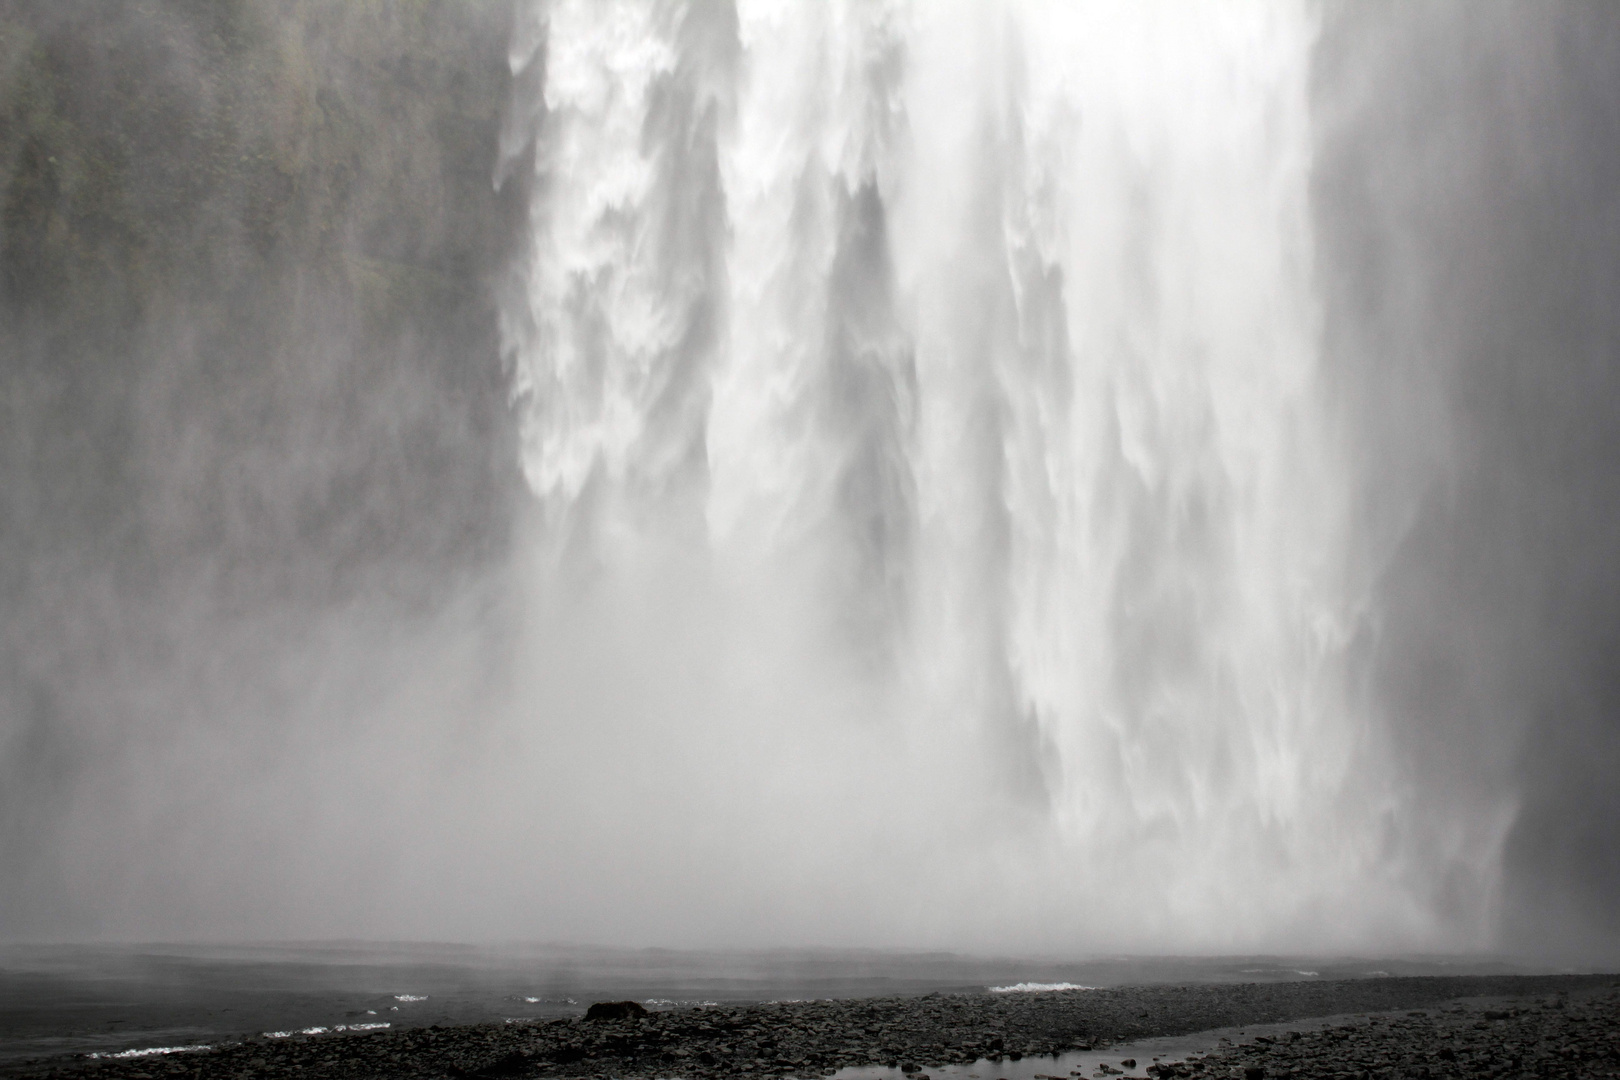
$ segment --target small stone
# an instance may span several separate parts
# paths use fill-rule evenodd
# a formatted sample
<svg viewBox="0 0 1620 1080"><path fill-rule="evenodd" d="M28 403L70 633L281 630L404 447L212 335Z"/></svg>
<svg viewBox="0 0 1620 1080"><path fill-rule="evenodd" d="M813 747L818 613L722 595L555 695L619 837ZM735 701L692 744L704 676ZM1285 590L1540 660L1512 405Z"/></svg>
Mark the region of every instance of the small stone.
<svg viewBox="0 0 1620 1080"><path fill-rule="evenodd" d="M508 1054L474 1071L481 1076L499 1077L513 1076L526 1070L530 1062L529 1056L520 1051Z"/></svg>

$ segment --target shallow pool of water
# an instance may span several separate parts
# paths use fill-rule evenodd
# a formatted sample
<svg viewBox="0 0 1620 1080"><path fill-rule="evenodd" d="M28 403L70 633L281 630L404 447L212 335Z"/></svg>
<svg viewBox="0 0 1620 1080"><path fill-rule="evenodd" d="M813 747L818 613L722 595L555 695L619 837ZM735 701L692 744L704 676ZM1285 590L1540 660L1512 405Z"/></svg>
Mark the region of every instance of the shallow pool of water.
<svg viewBox="0 0 1620 1080"><path fill-rule="evenodd" d="M983 1059L967 1064L925 1068L919 1073L903 1073L901 1069L878 1066L849 1067L838 1071L831 1080L980 1080L1091 1080L1103 1076L1145 1078L1150 1064L1189 1061L1226 1046L1250 1042L1261 1036L1273 1039L1285 1038L1290 1031L1304 1032L1325 1027L1367 1022L1365 1014L1347 1015L1219 1029L1181 1035L1142 1039L1090 1051L1077 1051L1055 1056L1029 1056L1016 1061ZM1103 1065L1111 1072L1101 1072Z"/></svg>

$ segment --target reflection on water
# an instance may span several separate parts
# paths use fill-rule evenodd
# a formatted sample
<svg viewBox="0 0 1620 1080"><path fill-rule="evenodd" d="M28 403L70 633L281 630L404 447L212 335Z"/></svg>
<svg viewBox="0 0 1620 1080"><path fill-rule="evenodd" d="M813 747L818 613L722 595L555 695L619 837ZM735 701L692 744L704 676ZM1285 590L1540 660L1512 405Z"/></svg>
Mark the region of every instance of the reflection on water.
<svg viewBox="0 0 1620 1080"><path fill-rule="evenodd" d="M922 1072L906 1073L900 1068L870 1066L841 1069L832 1080L977 1080L1068 1080L1072 1077L1090 1078L1096 1076L1146 1077L1146 1067L1158 1060L1170 1061L1183 1060L1182 1056L1167 1055L1145 1056L1144 1043L1089 1052L1077 1052L1054 1056L1032 1056L1015 1061L982 1059L970 1064L928 1068Z"/></svg>
<svg viewBox="0 0 1620 1080"><path fill-rule="evenodd" d="M840 1069L831 1080L1101 1080L1108 1077L1147 1078L1149 1066L1195 1060L1225 1046L1242 1044L1260 1038L1285 1039L1290 1032L1304 1032L1326 1027L1365 1022L1365 1016L1341 1015L1271 1024L1260 1024L1144 1039L1058 1055L1028 1056L1016 1061L981 1059L970 1064L933 1067L908 1074L898 1067L861 1067Z"/></svg>

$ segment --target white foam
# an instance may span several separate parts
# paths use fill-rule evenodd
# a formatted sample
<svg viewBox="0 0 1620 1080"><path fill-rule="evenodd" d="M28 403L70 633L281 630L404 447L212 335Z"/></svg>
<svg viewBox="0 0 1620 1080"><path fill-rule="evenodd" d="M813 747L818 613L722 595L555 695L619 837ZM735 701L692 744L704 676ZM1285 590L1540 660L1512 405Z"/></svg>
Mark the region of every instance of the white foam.
<svg viewBox="0 0 1620 1080"><path fill-rule="evenodd" d="M141 1048L114 1052L93 1052L86 1056L93 1059L130 1059L193 1052L207 1051L214 1048L210 1045L191 1045Z"/></svg>
<svg viewBox="0 0 1620 1080"><path fill-rule="evenodd" d="M329 1026L313 1026L295 1031L287 1030L262 1032L262 1036L268 1038L288 1038L295 1034L308 1035L316 1035L349 1031L358 1032L386 1029L392 1026L390 1022L367 1022L351 1024L340 1024Z"/></svg>
<svg viewBox="0 0 1620 1080"><path fill-rule="evenodd" d="M394 996L394 1000L402 1002L416 1002L428 1000L428 995L399 994Z"/></svg>
<svg viewBox="0 0 1620 1080"><path fill-rule="evenodd" d="M1012 985L988 988L991 993L1023 993L1076 990L1094 990L1096 987L1066 982L1050 983L1042 983L1022 982Z"/></svg>

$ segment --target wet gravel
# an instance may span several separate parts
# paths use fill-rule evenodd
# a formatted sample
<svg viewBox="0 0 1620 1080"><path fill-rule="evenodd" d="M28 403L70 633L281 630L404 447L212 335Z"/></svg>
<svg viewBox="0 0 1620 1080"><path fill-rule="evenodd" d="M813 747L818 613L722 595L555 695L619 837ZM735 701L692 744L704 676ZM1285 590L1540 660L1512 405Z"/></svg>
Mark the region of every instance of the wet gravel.
<svg viewBox="0 0 1620 1080"><path fill-rule="evenodd" d="M319 1078L617 1078L822 1077L846 1066L887 1065L913 1072L984 1059L1009 1060L1099 1048L1139 1038L1299 1020L1337 1014L1399 1013L1227 1047L1201 1059L1143 1066L1162 1076L1343 1078L1520 1076L1555 1077L1620 1076L1620 980L1606 976L1400 978L1258 984L1199 984L1011 994L982 994L705 1006L621 1019L567 1019L270 1038L261 1037L193 1052L119 1059L73 1056L13 1064L0 1071L4 1077L95 1077L99 1080L155 1080L168 1077ZM1485 998L1496 1004L1439 1008L1444 1002Z"/></svg>
<svg viewBox="0 0 1620 1080"><path fill-rule="evenodd" d="M1152 1071L1161 1078L1207 1076L1242 1078L1246 1080L1340 1080L1389 1077L1442 1078L1456 1077L1557 1078L1620 1077L1620 994L1611 989L1600 995L1572 1001L1567 994L1469 1004L1440 1011L1377 1016L1317 1031L1284 1033L1280 1038L1261 1037L1226 1049L1203 1060L1162 1066Z"/></svg>

